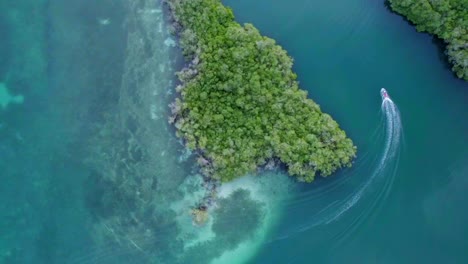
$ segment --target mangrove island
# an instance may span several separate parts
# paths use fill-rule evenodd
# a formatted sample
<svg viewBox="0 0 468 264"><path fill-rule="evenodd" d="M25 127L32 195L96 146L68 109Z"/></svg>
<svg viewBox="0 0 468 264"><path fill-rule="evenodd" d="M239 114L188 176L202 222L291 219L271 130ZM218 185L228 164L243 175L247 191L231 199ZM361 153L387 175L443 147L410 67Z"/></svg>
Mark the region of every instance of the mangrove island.
<svg viewBox="0 0 468 264"><path fill-rule="evenodd" d="M308 97L306 91L299 89L296 74L292 71L293 59L272 39L261 35L252 24L241 25L235 21L232 10L224 6L220 0L166 0L173 20L174 32L178 34L180 45L188 62L186 67L178 73L181 84L176 88L180 95L171 106L173 116L169 119L177 129L178 136L182 137L187 147L196 151L202 172L213 179L225 182L255 171L262 167L273 167L279 164L285 165L289 174L297 177L299 181L311 182L316 175L328 176L341 167L350 166L356 153L356 148L337 123L328 114L321 112L320 107Z"/></svg>
<svg viewBox="0 0 468 264"><path fill-rule="evenodd" d="M418 31L427 32L435 35L447 43L446 53L450 62L453 66L452 69L458 77L468 81L468 0L439 0L435 1L425 0L389 0L392 9L408 18L408 20L415 24Z"/></svg>

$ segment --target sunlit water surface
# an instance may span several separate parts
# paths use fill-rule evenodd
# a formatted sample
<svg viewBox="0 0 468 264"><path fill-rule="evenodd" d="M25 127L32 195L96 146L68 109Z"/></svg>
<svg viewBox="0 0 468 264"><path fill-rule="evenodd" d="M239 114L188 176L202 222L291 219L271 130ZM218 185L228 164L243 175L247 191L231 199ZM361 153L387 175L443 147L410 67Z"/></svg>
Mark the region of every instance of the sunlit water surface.
<svg viewBox="0 0 468 264"><path fill-rule="evenodd" d="M170 35L163 7L158 0L11 1L0 0L0 58L0 211L0 263L312 263L468 263L468 212L465 191L468 187L467 84L455 78L448 68L440 47L430 36L418 33L400 17L390 12L382 1L357 0L347 1L268 1L226 0L240 21L254 23L262 33L277 40L294 58L301 87L341 124L358 147L358 156L352 168L343 170L326 179L318 179L312 184L301 184L279 171L270 171L258 176L248 176L222 186L218 191L216 205L210 209L208 222L202 227L193 224L190 212L207 194L193 155L184 148L167 121L177 82L174 75L183 62L174 37ZM382 100L380 87L385 87L392 98Z"/></svg>

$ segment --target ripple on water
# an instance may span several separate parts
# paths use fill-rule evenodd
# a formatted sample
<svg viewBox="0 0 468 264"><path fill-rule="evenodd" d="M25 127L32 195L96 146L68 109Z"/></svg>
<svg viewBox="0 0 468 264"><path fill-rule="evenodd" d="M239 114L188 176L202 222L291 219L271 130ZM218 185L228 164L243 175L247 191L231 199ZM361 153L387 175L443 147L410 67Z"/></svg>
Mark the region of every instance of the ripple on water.
<svg viewBox="0 0 468 264"><path fill-rule="evenodd" d="M301 193L293 198L287 207L288 214L295 215L299 214L296 210L304 210L304 204L308 203L306 212L302 212L303 220L291 226L283 228L280 233L273 241L280 240L314 229L328 230L329 237L333 238L333 244L337 245L350 235L384 204L392 187L398 165L400 142L402 130L400 116L397 106L390 100L385 100L382 106L383 120L384 126L379 125L381 133L377 133L372 148L382 149L380 154L374 150L375 157L370 156L364 159L358 159L354 168L340 172L337 179L331 179L326 182L320 181L313 183L309 190ZM341 217L350 212L354 212L348 216L345 222L340 222ZM359 163L365 163L366 166L359 166Z"/></svg>

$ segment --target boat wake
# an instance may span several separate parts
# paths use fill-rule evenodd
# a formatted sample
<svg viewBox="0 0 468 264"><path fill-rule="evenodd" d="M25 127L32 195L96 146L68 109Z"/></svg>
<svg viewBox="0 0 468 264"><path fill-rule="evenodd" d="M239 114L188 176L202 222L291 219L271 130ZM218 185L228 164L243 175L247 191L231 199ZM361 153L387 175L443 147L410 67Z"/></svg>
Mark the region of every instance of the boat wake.
<svg viewBox="0 0 468 264"><path fill-rule="evenodd" d="M400 148L402 135L402 124L399 111L397 106L388 95L385 89L381 89L382 102L381 109L383 114L382 127L384 127L384 146L383 150L376 160L373 162L375 167L371 170L370 177L356 189L358 190L351 193L342 200L331 201L326 207L314 214L313 220L290 231L269 242L285 239L296 233L300 233L315 227L327 225L337 221L352 208L368 193L375 193L375 196L369 204L360 212L356 214L358 218L351 221L354 226L359 219L369 214L374 210L378 203L384 199L388 194L394 179L398 161L398 156ZM368 167L357 164L357 169L354 174L358 174L361 169ZM378 189L374 188L377 182L382 187ZM367 160L361 160L360 164L370 162ZM341 185L345 185L345 183L340 182ZM334 187L335 190L341 186ZM348 181L343 179L342 181Z"/></svg>
<svg viewBox="0 0 468 264"><path fill-rule="evenodd" d="M402 131L400 115L397 107L389 97L384 97L382 103L382 108L386 121L386 136L385 147L378 164L368 181L363 184L347 201L341 209L331 218L324 222L327 224L333 222L346 212L360 200L362 196L369 188L376 178L383 175L387 167L396 156L399 150L401 134Z"/></svg>

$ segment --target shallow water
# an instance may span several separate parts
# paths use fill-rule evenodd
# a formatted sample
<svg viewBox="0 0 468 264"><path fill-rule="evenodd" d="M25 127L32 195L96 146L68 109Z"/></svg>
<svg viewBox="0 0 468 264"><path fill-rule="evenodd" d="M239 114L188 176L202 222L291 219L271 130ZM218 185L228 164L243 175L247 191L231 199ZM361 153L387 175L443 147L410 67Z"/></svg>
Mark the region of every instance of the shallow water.
<svg viewBox="0 0 468 264"><path fill-rule="evenodd" d="M264 247L253 262L270 263L308 263L312 260L318 263L467 263L468 210L462 205L468 201L461 190L467 188L468 140L468 125L466 121L468 93L467 83L455 78L448 68L440 46L428 35L419 33L402 18L390 12L382 1L357 0L349 1L312 1L308 0L280 1L227 1L240 21L254 23L262 33L275 39L295 58L295 66L301 85L321 106L323 110L332 114L358 146L358 156L354 168L308 186L302 186L303 190L286 210L287 217L281 221L276 240ZM385 147L384 124L379 91L384 86L400 111L402 129L398 156L372 181L374 170ZM328 215L339 214L363 183L368 187L357 202L335 221L326 224Z"/></svg>
<svg viewBox="0 0 468 264"><path fill-rule="evenodd" d="M248 177L220 188L216 204L210 209L208 222L202 228L192 223L191 210L199 205L208 193L201 176L197 174L194 157L182 145L168 119L170 112L169 105L174 99L175 71L182 63L174 38L169 33L163 7L159 1L46 1L40 2L22 0L13 5L2 1L2 32L8 37L1 47L6 58L0 74L1 92L1 165L3 182L0 195L2 200L0 258L1 263L194 263L226 263L226 259L242 263L254 254L277 222L282 202L293 187L293 182L280 172L270 172L262 177ZM37 11L31 18L27 18L30 9ZM26 19L32 20L32 24L24 24Z"/></svg>
<svg viewBox="0 0 468 264"><path fill-rule="evenodd" d="M465 191L468 187L467 84L455 78L448 68L440 48L428 35L417 33L412 26L386 8L383 1L356 0L348 1L269 1L225 0L241 22L253 22L262 33L275 39L293 56L301 87L341 124L358 147L358 156L353 167L311 184L299 184L280 172L267 172L261 177L244 177L219 189L218 206L211 209L209 221L202 228L192 224L190 212L206 194L192 155L183 148L167 121L176 83L174 73L183 62L168 30L161 3L152 0L14 1L0 0L0 57L0 201L0 263L311 263L458 263L468 263L468 214ZM385 86L393 101L382 100L378 91Z"/></svg>

